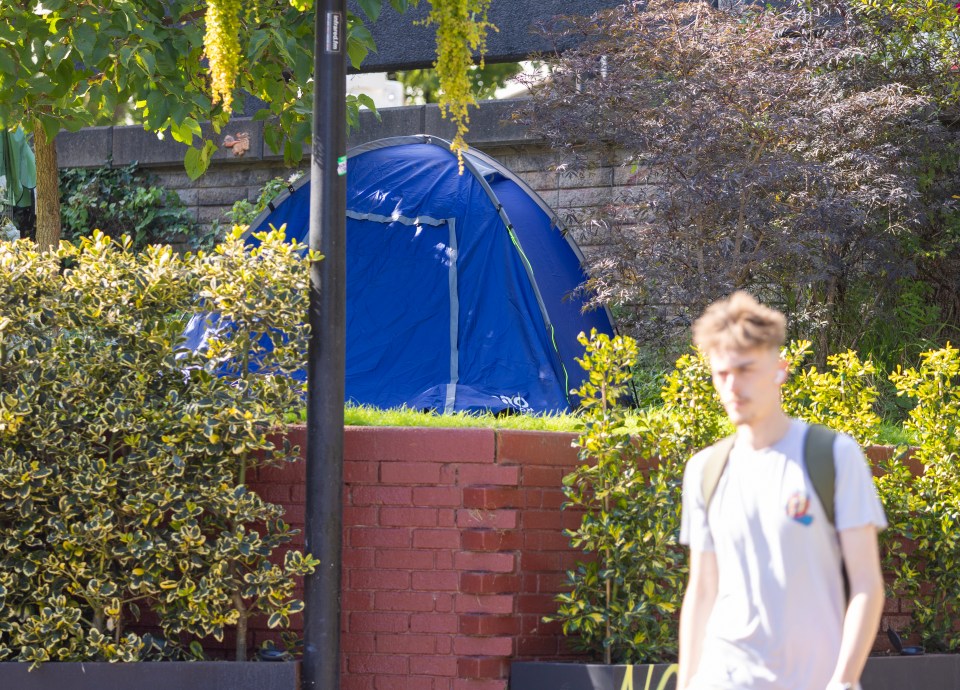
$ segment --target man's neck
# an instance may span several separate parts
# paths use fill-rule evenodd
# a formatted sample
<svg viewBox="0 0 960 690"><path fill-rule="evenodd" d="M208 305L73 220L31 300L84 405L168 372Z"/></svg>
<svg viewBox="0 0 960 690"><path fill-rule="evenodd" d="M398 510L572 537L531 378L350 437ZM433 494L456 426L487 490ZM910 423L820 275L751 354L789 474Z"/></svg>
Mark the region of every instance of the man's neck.
<svg viewBox="0 0 960 690"><path fill-rule="evenodd" d="M737 438L754 449L761 449L771 446L783 438L790 428L791 420L779 406L775 411L761 419L737 426Z"/></svg>

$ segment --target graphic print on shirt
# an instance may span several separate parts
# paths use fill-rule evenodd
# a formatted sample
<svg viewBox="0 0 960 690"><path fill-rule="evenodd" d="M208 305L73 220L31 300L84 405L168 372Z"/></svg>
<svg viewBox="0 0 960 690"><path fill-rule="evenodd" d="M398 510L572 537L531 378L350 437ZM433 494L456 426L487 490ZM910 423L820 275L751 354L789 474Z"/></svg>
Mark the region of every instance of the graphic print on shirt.
<svg viewBox="0 0 960 690"><path fill-rule="evenodd" d="M789 517L795 521L805 526L809 526L813 521L813 516L809 514L810 500L807 494L798 491L792 494L789 498L786 505L786 512Z"/></svg>

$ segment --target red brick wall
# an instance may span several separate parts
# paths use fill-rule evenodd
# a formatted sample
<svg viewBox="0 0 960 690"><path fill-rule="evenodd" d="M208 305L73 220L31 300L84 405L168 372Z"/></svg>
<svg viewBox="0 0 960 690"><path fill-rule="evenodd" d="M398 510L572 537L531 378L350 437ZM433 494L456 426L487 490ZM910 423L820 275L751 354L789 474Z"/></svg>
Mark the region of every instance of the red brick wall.
<svg viewBox="0 0 960 690"><path fill-rule="evenodd" d="M573 434L514 431L352 427L345 430L344 463L343 684L345 690L505 690L511 659L575 659L556 624L542 622L543 615L555 612L554 595L564 589L565 574L583 555L570 549L562 530L579 524L579 515L562 510L561 478L577 465ZM249 483L268 500L287 505L287 521L302 530L304 518L304 463L258 471ZM898 601L888 602L887 613L895 627L908 610ZM259 622L252 625L252 644L274 636ZM305 449L305 430L294 428L290 440Z"/></svg>

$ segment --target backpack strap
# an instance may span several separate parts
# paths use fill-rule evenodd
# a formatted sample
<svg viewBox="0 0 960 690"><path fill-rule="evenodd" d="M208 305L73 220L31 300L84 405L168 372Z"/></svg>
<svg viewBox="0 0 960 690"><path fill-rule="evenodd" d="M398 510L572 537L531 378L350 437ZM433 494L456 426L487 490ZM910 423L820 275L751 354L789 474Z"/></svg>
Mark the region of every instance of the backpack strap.
<svg viewBox="0 0 960 690"><path fill-rule="evenodd" d="M709 508L710 502L725 468L729 455L735 440L735 435L730 435L720 440L710 447L709 454L705 463L701 479L701 486L705 511Z"/></svg>
<svg viewBox="0 0 960 690"><path fill-rule="evenodd" d="M821 425L810 424L805 435L803 455L806 469L818 498L824 510L828 522L831 526L835 526L835 470L833 446L836 433L828 428Z"/></svg>

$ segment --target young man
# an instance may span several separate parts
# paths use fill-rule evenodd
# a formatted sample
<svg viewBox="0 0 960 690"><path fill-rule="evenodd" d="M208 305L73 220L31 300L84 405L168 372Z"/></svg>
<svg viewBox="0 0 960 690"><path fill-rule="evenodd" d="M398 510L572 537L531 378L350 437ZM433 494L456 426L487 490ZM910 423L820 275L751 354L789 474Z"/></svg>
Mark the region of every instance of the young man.
<svg viewBox="0 0 960 690"><path fill-rule="evenodd" d="M690 547L690 577L681 612L678 690L848 690L859 687L859 678L877 632L884 598L876 534L887 525L863 452L850 437L838 434L833 443L835 474L835 524L830 525L804 465L803 446L807 425L784 414L779 393L788 368L778 353L785 340L785 317L742 291L712 305L694 325L694 342L709 358L714 386L737 432L734 443L708 506L703 495L702 474L711 450L701 451L690 460L684 476L681 541ZM845 566L850 592L845 595L842 571Z"/></svg>

